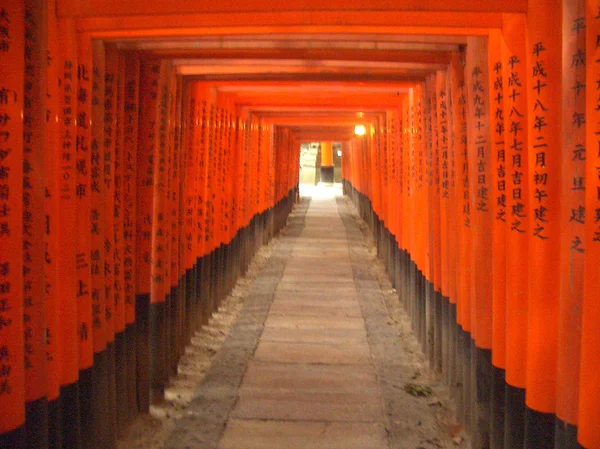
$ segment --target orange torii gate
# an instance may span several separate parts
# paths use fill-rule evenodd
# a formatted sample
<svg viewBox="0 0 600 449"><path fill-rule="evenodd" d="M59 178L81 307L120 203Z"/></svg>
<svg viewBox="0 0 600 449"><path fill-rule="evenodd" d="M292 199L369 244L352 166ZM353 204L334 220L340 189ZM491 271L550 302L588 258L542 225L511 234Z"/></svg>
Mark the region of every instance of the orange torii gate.
<svg viewBox="0 0 600 449"><path fill-rule="evenodd" d="M161 395L194 331L207 322L259 246L281 228L297 196L299 142L310 136L322 141L343 140L343 185L375 232L381 256L385 259L433 368L442 371L452 387L461 420L470 427L477 447L600 447L600 385L598 381L598 202L598 1L466 1L451 5L444 1L350 2L323 11L321 2L220 4L183 0L176 14L168 3L152 0L126 2L26 0L1 5L0 226L0 447L114 447L118 432ZM222 39L240 35L279 39L287 44L315 37L324 48L179 48L186 39ZM383 35L386 44L433 42L446 49L366 49L350 43L352 38L377 43L373 35ZM366 137L353 137L351 129L359 111L365 114ZM346 41L344 50L325 43L339 34ZM305 63L320 60L328 70Z"/></svg>

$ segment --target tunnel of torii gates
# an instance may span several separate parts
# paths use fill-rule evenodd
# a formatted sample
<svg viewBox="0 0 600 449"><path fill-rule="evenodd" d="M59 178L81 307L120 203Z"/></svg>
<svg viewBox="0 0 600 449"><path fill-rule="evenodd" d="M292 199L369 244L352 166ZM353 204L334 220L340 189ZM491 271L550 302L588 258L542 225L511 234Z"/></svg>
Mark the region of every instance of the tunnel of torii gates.
<svg viewBox="0 0 600 449"><path fill-rule="evenodd" d="M447 381L457 405L457 417L470 429L475 448L600 448L600 8L598 0L417 0L229 2L138 0L3 0L0 4L0 442L2 448L111 448L133 419L161 397L193 332L207 322L259 246L281 229L298 196L300 142L342 142L343 187L373 230L378 248L432 365ZM354 124L365 124L365 136L354 136Z"/></svg>

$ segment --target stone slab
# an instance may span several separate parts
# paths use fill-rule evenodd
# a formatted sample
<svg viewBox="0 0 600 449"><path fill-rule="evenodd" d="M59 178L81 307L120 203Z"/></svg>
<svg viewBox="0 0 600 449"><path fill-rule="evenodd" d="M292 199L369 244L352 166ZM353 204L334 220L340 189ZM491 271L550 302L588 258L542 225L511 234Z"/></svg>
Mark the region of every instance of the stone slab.
<svg viewBox="0 0 600 449"><path fill-rule="evenodd" d="M296 328L319 329L327 328L330 329L364 329L365 324L363 318L343 317L308 317L296 316L278 315L272 314L267 317L265 324L266 327L281 327Z"/></svg>
<svg viewBox="0 0 600 449"><path fill-rule="evenodd" d="M270 314L285 315L310 316L317 317L329 316L342 317L349 317L362 318L362 313L358 304L350 301L345 305L331 305L324 301L317 303L306 303L306 301L298 300L294 301L290 300L288 301L276 301L271 305Z"/></svg>
<svg viewBox="0 0 600 449"><path fill-rule="evenodd" d="M355 344L308 343L291 343L271 342L261 341L259 344L255 354L255 360L266 362L307 364L330 364L353 365L367 364L371 363L371 358L368 344L359 345Z"/></svg>
<svg viewBox="0 0 600 449"><path fill-rule="evenodd" d="M380 396L361 392L347 393L331 393L327 392L309 393L303 391L299 392L282 392L266 390L242 390L232 416L236 418L252 419L325 421L380 422L383 418L382 401Z"/></svg>
<svg viewBox="0 0 600 449"><path fill-rule="evenodd" d="M309 329L269 327L264 329L261 337L261 341L283 342L296 343L300 342L309 343L324 343L341 344L345 343L352 344L367 344L367 335L365 329Z"/></svg>
<svg viewBox="0 0 600 449"><path fill-rule="evenodd" d="M378 395L379 391L374 367L370 365L309 365L262 363L253 361L248 364L248 369L242 383L242 390L255 389L277 391L290 391L344 393L353 393L358 391Z"/></svg>
<svg viewBox="0 0 600 449"><path fill-rule="evenodd" d="M267 448L288 449L382 449L387 448L386 433L382 425L375 423L343 423L321 422L299 422L244 420L232 419L229 423L220 444L219 449L263 449Z"/></svg>

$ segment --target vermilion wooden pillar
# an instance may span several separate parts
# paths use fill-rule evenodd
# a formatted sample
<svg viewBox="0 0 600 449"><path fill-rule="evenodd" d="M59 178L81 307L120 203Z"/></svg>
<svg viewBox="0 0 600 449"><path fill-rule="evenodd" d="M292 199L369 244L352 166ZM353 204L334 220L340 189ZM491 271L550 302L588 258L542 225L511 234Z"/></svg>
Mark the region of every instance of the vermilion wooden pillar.
<svg viewBox="0 0 600 449"><path fill-rule="evenodd" d="M492 342L492 361L494 366L493 371L491 395L490 444L492 448L504 448L505 389L506 329L506 242L507 220L507 177L513 173L507 170L507 164L505 138L503 71L507 69L502 60L502 36L500 30L490 30L488 49L490 108L490 130L492 159L492 214L493 218L492 229L493 234L492 255L493 282L492 289L492 321L493 325Z"/></svg>
<svg viewBox="0 0 600 449"><path fill-rule="evenodd" d="M600 2L596 0L587 0L585 9L586 31L586 104L585 108L586 118L586 218L585 231L583 239L585 248L584 291L582 310L582 339L578 425L578 441L586 448L600 448L600 427L597 422L600 415L600 360L597 355L600 348L600 333L597 326L600 321L600 305L598 299L600 288L600 278L597 273L600 262L600 173L598 168L600 164L600 78Z"/></svg>
<svg viewBox="0 0 600 449"><path fill-rule="evenodd" d="M22 117L24 94L24 51L25 3L21 1L4 5L4 14L1 20L9 35L8 50L0 55L2 62L0 68L1 78L0 87L2 98L0 113L5 117L0 125L0 137L7 149L0 151L0 226L0 243L3 249L0 258L0 284L2 288L0 296L0 369L5 374L0 381L0 388L4 409L0 419L0 443L4 446L14 445L17 449L25 448L25 388L23 314L23 204L22 200L23 190L23 122Z"/></svg>
<svg viewBox="0 0 600 449"><path fill-rule="evenodd" d="M137 158L136 251L136 336L137 387L138 397L138 408L140 412L148 412L150 404L150 349L149 345L150 331L149 315L150 311L150 300L153 218L153 210L155 150L156 116L160 62L153 60L141 59L140 67L139 98L139 108Z"/></svg>
<svg viewBox="0 0 600 449"><path fill-rule="evenodd" d="M84 34L77 34L77 76L78 88L76 96L77 113L76 120L77 133L75 153L76 159L76 234L77 244L76 263L77 281L76 290L78 321L79 356L79 393L81 423L80 430L82 447L89 447L90 430L94 424L92 411L93 407L92 392L94 387L93 376L94 353L93 339L91 259L92 240L90 231L92 226L92 190L93 184L91 163L93 143L92 122L93 114L92 105L93 83L93 52L91 36Z"/></svg>
<svg viewBox="0 0 600 449"><path fill-rule="evenodd" d="M27 0L25 18L25 62L23 124L23 223L23 305L24 347L27 443L30 448L47 448L48 438L47 394L48 389L47 374L46 329L44 265L46 258L44 243L44 233L45 219L41 212L44 208L45 197L44 162L47 145L46 137L47 87L47 17L46 2L35 0Z"/></svg>
<svg viewBox="0 0 600 449"><path fill-rule="evenodd" d="M136 279L137 273L135 267L136 244L137 188L137 163L139 82L139 58L136 53L126 55L124 82L125 94L124 103L124 137L123 141L124 149L123 198L123 261L125 310L128 340L127 363L128 377L127 390L129 409L129 422L134 417L138 409L137 394L136 351L136 336L135 332L136 324Z"/></svg>
<svg viewBox="0 0 600 449"><path fill-rule="evenodd" d="M528 302L527 297L529 240L528 225L533 213L526 199L529 193L530 179L528 174L529 160L526 150L528 140L527 111L527 99L531 92L527 87L526 59L527 55L525 39L526 22L524 15L504 15L502 47L502 53L504 97L504 134L507 180L506 289L506 383L505 448L523 445L526 376Z"/></svg>
<svg viewBox="0 0 600 449"><path fill-rule="evenodd" d="M563 20L562 43L562 142L559 155L561 168L560 208L558 218L560 229L560 276L557 382L556 391L556 435L555 448L576 448L578 415L579 373L581 342L581 313L584 279L585 248L584 244L586 195L585 191L586 161L586 122L585 118L586 82L586 66L585 0L580 0L562 1Z"/></svg>
<svg viewBox="0 0 600 449"><path fill-rule="evenodd" d="M465 73L468 95L467 122L471 217L472 233L472 255L471 290L473 295L471 305L472 331L471 335L475 345L471 352L473 408L471 429L476 446L485 447L489 440L489 406L491 383L491 353L493 329L492 310L492 271L479 268L492 265L492 228L493 222L492 207L492 136L490 128L490 99L487 46L488 40L484 38L468 38Z"/></svg>
<svg viewBox="0 0 600 449"><path fill-rule="evenodd" d="M47 147L45 155L44 169L45 187L47 193L44 206L46 218L45 234L46 256L45 264L46 302L46 339L48 382L48 433L49 447L53 449L62 446L62 441L59 392L60 386L61 367L59 340L58 336L60 332L59 315L59 261L60 209L61 155L59 125L60 102L59 75L61 69L60 62L57 21L55 12L55 1L50 1L47 8L48 22L47 110L46 137Z"/></svg>
<svg viewBox="0 0 600 449"><path fill-rule="evenodd" d="M527 61L528 115L527 119L528 137L527 152L529 160L528 175L531 188L525 201L531 206L531 218L527 232L529 237L528 331L526 377L526 403L528 407L526 421L525 448L533 448L542 445L552 447L554 438L554 413L556 409L556 386L560 277L559 264L555 262L560 260L560 206L562 99L561 78L562 74L561 33L556 33L556 26L561 23L562 11L554 1L529 1L528 16L538 20L528 20L526 47Z"/></svg>
<svg viewBox="0 0 600 449"><path fill-rule="evenodd" d="M111 315L112 305L108 304L106 284L106 264L105 257L106 217L110 209L106 204L106 187L104 181L104 160L105 150L104 139L105 117L105 44L101 41L93 41L93 69L90 74L92 88L86 95L91 95L92 131L92 141L89 145L90 157L90 165L91 225L90 229L91 247L91 276L92 330L94 349L94 367L87 380L92 390L90 409L91 418L86 417L90 422L90 434L85 434L82 442L85 447L91 447L94 441L103 445L108 445L109 413L109 364L107 348L108 337L107 316Z"/></svg>
<svg viewBox="0 0 600 449"><path fill-rule="evenodd" d="M58 39L61 44L59 58L60 102L59 123L60 173L59 182L60 214L59 223L60 229L58 247L58 288L61 293L59 308L59 317L60 329L58 334L61 365L61 386L60 395L63 441L69 441L75 448L80 446L79 413L79 376L78 313L76 263L77 246L76 241L76 191L77 187L76 160L76 135L77 103L76 94L78 87L76 45L74 23L69 20L60 20L58 24Z"/></svg>

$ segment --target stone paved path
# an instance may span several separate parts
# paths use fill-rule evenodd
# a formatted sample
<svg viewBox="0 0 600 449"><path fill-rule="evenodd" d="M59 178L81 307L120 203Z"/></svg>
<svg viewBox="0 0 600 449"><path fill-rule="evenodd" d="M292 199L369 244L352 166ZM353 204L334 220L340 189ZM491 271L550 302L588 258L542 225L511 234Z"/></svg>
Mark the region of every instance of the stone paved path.
<svg viewBox="0 0 600 449"><path fill-rule="evenodd" d="M305 449L376 449L388 447L383 417L383 404L367 338L367 334L354 282L345 228L338 214L335 197L314 198L306 215L305 227L296 241L274 296L256 352L242 381L238 399L220 443L222 449L300 448Z"/></svg>
<svg viewBox="0 0 600 449"><path fill-rule="evenodd" d="M451 436L440 430L439 414L434 410L440 403L437 398L423 399L408 395L403 388L409 382L430 382L425 364L418 361L419 345L411 334L407 317L403 325L391 319L382 287L373 270L373 253L369 254L359 227L349 205L337 188L331 188L301 202L292 215L283 236L278 241L269 260L252 285L248 298L237 320L199 388L198 395L165 444L165 449L432 449L454 448ZM398 307L398 299L394 293L391 300Z"/></svg>

